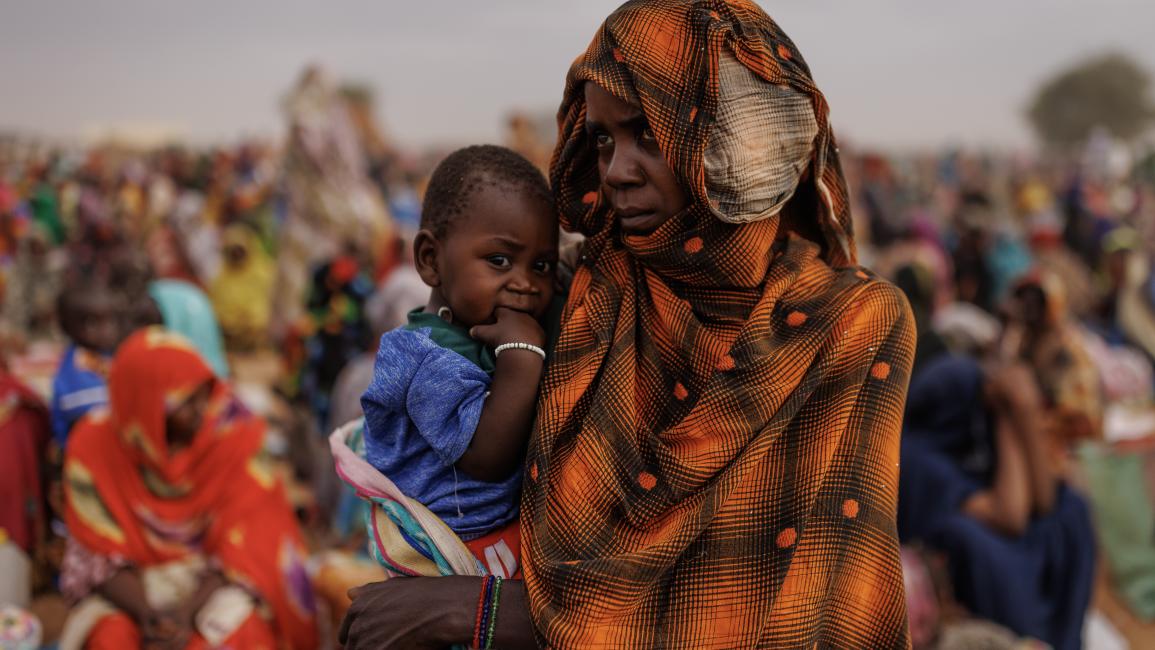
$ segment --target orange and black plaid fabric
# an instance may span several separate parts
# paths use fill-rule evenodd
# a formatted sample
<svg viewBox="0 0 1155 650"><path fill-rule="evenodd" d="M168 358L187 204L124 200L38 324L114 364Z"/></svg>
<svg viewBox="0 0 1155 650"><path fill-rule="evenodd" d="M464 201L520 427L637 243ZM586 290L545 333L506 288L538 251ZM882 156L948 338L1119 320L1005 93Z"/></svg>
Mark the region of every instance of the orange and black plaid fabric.
<svg viewBox="0 0 1155 650"><path fill-rule="evenodd" d="M559 117L560 137L550 173L566 226L587 235L584 260L576 271L529 450L523 504L523 559L533 618L542 642L551 647L604 648L905 647L909 642L895 523L900 423L914 347L913 319L901 292L856 266L845 191L825 104L795 46L752 2L652 0L628 3L611 15L570 72ZM766 81L810 96L819 128L808 175L783 214L743 224L722 221L710 201L702 159L718 104L717 61L727 52ZM690 194L692 205L648 235L623 237L598 192L596 155L584 130L584 84L591 81L642 109L668 162Z"/></svg>

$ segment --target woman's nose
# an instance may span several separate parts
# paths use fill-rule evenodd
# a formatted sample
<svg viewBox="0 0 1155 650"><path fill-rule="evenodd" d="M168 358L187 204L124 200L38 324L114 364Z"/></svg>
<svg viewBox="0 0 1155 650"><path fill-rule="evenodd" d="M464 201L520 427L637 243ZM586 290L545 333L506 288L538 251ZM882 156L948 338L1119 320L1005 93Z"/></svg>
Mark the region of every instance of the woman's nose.
<svg viewBox="0 0 1155 650"><path fill-rule="evenodd" d="M615 189L619 189L642 184L644 180L637 154L636 148L626 144L615 148L606 169L604 183Z"/></svg>

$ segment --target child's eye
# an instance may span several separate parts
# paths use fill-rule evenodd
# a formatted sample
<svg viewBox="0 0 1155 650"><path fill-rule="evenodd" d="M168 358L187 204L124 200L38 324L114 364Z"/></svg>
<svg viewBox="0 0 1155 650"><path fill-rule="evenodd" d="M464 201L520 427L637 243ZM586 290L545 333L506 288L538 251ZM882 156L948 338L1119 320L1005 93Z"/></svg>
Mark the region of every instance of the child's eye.
<svg viewBox="0 0 1155 650"><path fill-rule="evenodd" d="M534 271L543 274L548 274L552 273L555 267L555 263L551 261L539 261L534 264Z"/></svg>
<svg viewBox="0 0 1155 650"><path fill-rule="evenodd" d="M594 139L595 145L599 150L613 145L613 141L612 137L604 133L594 133Z"/></svg>
<svg viewBox="0 0 1155 650"><path fill-rule="evenodd" d="M645 127L640 131L639 139L644 142L656 142L656 137L654 133L650 127Z"/></svg>
<svg viewBox="0 0 1155 650"><path fill-rule="evenodd" d="M512 267L512 263L509 257L504 255L492 255L487 258L488 262L495 267L504 269Z"/></svg>

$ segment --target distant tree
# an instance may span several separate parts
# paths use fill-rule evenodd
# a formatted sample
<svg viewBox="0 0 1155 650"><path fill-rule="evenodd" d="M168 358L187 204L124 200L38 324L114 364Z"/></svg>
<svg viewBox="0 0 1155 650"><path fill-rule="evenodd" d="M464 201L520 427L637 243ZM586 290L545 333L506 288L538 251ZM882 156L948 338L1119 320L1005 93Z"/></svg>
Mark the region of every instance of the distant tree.
<svg viewBox="0 0 1155 650"><path fill-rule="evenodd" d="M1155 118L1155 110L1148 96L1150 78L1147 72L1130 58L1121 54L1108 54L1087 61L1062 72L1042 85L1028 110L1028 116L1036 132L1045 143L1059 147L1066 147L1080 143L1098 126L1102 126L1120 139L1129 139L1142 134Z"/></svg>

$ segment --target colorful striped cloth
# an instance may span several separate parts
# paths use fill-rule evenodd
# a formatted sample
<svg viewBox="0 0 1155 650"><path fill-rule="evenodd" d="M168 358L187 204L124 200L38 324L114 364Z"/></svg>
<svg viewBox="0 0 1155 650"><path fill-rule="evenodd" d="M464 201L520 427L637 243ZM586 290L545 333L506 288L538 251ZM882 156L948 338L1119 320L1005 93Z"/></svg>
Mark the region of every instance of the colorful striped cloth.
<svg viewBox="0 0 1155 650"><path fill-rule="evenodd" d="M486 575L487 571L458 537L443 521L418 502L404 495L396 485L364 459L363 433L364 419L359 419L342 426L329 436L330 447L338 474L359 496L372 504L366 514L370 554L392 576L409 576Z"/></svg>

